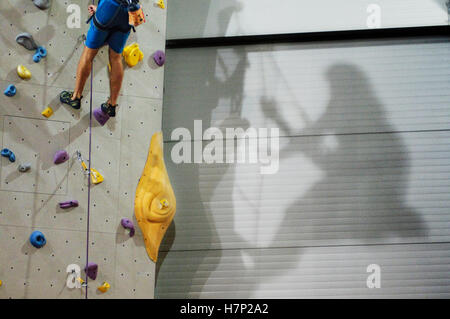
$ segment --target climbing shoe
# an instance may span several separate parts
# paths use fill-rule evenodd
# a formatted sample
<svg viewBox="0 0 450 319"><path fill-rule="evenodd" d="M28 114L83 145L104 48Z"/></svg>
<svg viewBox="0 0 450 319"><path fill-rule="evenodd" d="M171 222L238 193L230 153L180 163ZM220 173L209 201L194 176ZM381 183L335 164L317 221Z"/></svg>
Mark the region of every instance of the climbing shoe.
<svg viewBox="0 0 450 319"><path fill-rule="evenodd" d="M60 95L60 100L61 102L69 105L73 108L76 109L80 109L81 105L81 98L82 100L83 96L74 100L72 100L72 98L73 92L66 91L62 91Z"/></svg>
<svg viewBox="0 0 450 319"><path fill-rule="evenodd" d="M101 109L104 113L109 115L111 117L115 117L116 113L115 112L116 107L118 106L117 104L114 106L110 104L107 102L106 102L101 105Z"/></svg>

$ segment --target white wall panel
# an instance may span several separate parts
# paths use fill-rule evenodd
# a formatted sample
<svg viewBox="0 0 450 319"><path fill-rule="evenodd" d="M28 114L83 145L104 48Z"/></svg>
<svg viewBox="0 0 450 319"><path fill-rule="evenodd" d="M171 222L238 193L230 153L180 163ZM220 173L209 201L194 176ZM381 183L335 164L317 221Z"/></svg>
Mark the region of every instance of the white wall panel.
<svg viewBox="0 0 450 319"><path fill-rule="evenodd" d="M171 0L168 6L168 39L193 38L289 33L366 29L373 25L366 22L374 11L370 5L376 5L379 13L380 21L379 27L387 28L438 25L444 25L448 23L446 0L380 0L376 1L366 0L323 0L309 1L287 0L278 1L268 0L223 0L219 1L197 0Z"/></svg>

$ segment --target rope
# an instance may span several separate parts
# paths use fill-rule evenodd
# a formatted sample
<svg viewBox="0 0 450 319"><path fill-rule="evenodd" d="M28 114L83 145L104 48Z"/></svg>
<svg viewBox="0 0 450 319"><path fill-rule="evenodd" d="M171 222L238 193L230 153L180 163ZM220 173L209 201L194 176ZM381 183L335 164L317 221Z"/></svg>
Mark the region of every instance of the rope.
<svg viewBox="0 0 450 319"><path fill-rule="evenodd" d="M93 94L93 79L94 73L93 75L94 70L93 66L94 62L93 61L91 66L90 85L90 98L89 121L89 143L88 166L88 195L87 218L87 229L86 252L86 268L89 262L89 241L90 219L90 201L91 181L90 177L91 171L91 167L92 133L92 116ZM86 278L85 283L86 281L85 294L85 299L88 299L88 277L86 271ZM95 0L92 0L92 4L95 5Z"/></svg>

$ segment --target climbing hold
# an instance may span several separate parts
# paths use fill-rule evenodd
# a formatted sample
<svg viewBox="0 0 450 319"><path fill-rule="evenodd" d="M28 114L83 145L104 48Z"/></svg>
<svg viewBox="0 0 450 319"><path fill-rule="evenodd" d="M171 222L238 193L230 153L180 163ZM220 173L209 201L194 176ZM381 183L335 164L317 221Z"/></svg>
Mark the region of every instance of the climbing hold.
<svg viewBox="0 0 450 319"><path fill-rule="evenodd" d="M104 112L103 111L101 108L98 108L93 111L93 114L98 123L104 126L105 123L109 120L110 116Z"/></svg>
<svg viewBox="0 0 450 319"><path fill-rule="evenodd" d="M43 46L39 46L36 51L36 53L37 53L43 58L47 56L47 51Z"/></svg>
<svg viewBox="0 0 450 319"><path fill-rule="evenodd" d="M27 33L22 33L16 36L16 42L21 45L25 47L27 49L33 51L31 50L36 50L38 47L31 34Z"/></svg>
<svg viewBox="0 0 450 319"><path fill-rule="evenodd" d="M46 244L46 240L45 237L42 232L38 231L34 231L30 236L30 242L33 246L37 248L41 248Z"/></svg>
<svg viewBox="0 0 450 319"><path fill-rule="evenodd" d="M59 164L63 163L69 159L69 154L64 150L59 150L61 151L57 151L54 156L54 164Z"/></svg>
<svg viewBox="0 0 450 319"><path fill-rule="evenodd" d="M152 137L146 163L136 190L135 201L135 215L144 236L144 241L148 255L155 262L157 262L159 248L162 240L176 212L176 200L164 162L163 147L163 138L161 132L157 132ZM167 201L167 207L160 207L161 202Z"/></svg>
<svg viewBox="0 0 450 319"><path fill-rule="evenodd" d="M129 236L132 237L134 236L135 232L135 228L133 223L130 219L124 218L121 220L121 224L125 229L129 229L130 231Z"/></svg>
<svg viewBox="0 0 450 319"><path fill-rule="evenodd" d="M0 286L2 286L2 281L0 279Z"/></svg>
<svg viewBox="0 0 450 319"><path fill-rule="evenodd" d="M94 263L90 262L89 262L85 268L85 271L87 275L90 279L95 280L97 276L98 270L98 265Z"/></svg>
<svg viewBox="0 0 450 319"><path fill-rule="evenodd" d="M123 56L126 62L129 67L133 67L134 66L144 58L144 56L143 52L139 49L139 45L137 43L133 43L133 44L126 46L123 51Z"/></svg>
<svg viewBox="0 0 450 319"><path fill-rule="evenodd" d="M44 117L49 118L52 114L53 116L53 111L51 107L48 107L41 112L41 113Z"/></svg>
<svg viewBox="0 0 450 319"><path fill-rule="evenodd" d="M97 169L91 168L91 177L92 183L97 184L98 184L104 181L104 180L103 176L96 170Z"/></svg>
<svg viewBox="0 0 450 319"><path fill-rule="evenodd" d="M18 65L17 70L17 74L23 79L30 79L31 77L31 73L26 67L22 65Z"/></svg>
<svg viewBox="0 0 450 319"><path fill-rule="evenodd" d="M44 10L48 9L50 6L50 0L33 0L33 2L39 9Z"/></svg>
<svg viewBox="0 0 450 319"><path fill-rule="evenodd" d="M66 209L67 208L74 207L78 207L79 205L78 201L76 200L69 200L71 201L61 202L59 204L60 208Z"/></svg>
<svg viewBox="0 0 450 319"><path fill-rule="evenodd" d="M82 288L83 287L87 287L87 283L80 277L76 279L80 282Z"/></svg>
<svg viewBox="0 0 450 319"><path fill-rule="evenodd" d="M158 5L161 9L165 9L165 7L164 0L160 0L158 1Z"/></svg>
<svg viewBox="0 0 450 319"><path fill-rule="evenodd" d="M37 48L36 52L33 57L33 61L36 63L40 62L41 59L45 57L46 57L47 53L46 49L43 47L41 46Z"/></svg>
<svg viewBox="0 0 450 319"><path fill-rule="evenodd" d="M160 200L160 209L169 207L169 203L167 199L164 199Z"/></svg>
<svg viewBox="0 0 450 319"><path fill-rule="evenodd" d="M31 164L29 163L24 163L26 164L21 164L18 166L18 170L21 172L26 172L31 169Z"/></svg>
<svg viewBox="0 0 450 319"><path fill-rule="evenodd" d="M40 57L39 53L35 53L33 56L33 60L35 63L39 63L41 59L41 55Z"/></svg>
<svg viewBox="0 0 450 319"><path fill-rule="evenodd" d="M163 51L159 50L155 52L153 57L155 62L158 66L163 66L164 64L166 59L165 54Z"/></svg>
<svg viewBox="0 0 450 319"><path fill-rule="evenodd" d="M9 97L11 97L15 95L17 91L16 87L13 85L9 85L4 92L5 95Z"/></svg>
<svg viewBox="0 0 450 319"><path fill-rule="evenodd" d="M103 293L107 292L109 290L110 286L111 285L107 282L103 282L103 284L97 288L97 289Z"/></svg>
<svg viewBox="0 0 450 319"><path fill-rule="evenodd" d="M6 157L8 157L10 161L11 162L15 162L16 158L15 159L15 154L10 150L6 148L5 148L1 150L1 156Z"/></svg>

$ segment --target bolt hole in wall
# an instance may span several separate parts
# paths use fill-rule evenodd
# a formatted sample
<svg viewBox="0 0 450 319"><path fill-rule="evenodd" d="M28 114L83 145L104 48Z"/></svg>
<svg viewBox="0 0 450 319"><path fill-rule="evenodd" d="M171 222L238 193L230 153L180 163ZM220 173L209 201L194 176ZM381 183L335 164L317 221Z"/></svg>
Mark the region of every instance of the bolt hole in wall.
<svg viewBox="0 0 450 319"><path fill-rule="evenodd" d="M134 191L145 163L147 148L152 135L161 130L161 115L164 66L156 66L152 58L156 51L165 50L165 32L166 10L157 5L158 0L141 0L148 21L137 27L124 47L130 55L121 55L124 66L124 80L118 100L119 110L115 117L103 118L101 106L110 96L107 46L101 49L93 64L92 91L89 78L82 94L81 107L75 109L62 101L61 92L74 90L78 63L84 47L83 35L87 34L89 25L84 23L88 16L85 0L61 1L34 0L30 1L0 1L0 45L5 49L0 59L0 85L3 89L0 99L0 136L2 155L0 159L0 200L2 207L0 214L0 298L154 298L154 266L146 252L142 236L138 231L132 239L127 229L121 226L121 218L134 219ZM80 270L76 276L80 281L73 287L67 286L67 278L72 274L64 271L69 265L78 265ZM84 269L88 261L98 265L98 276L94 279L89 279ZM150 277L143 281L136 275L143 272L151 273ZM92 172L86 171L83 165L91 166ZM78 161L77 150L82 154L82 161ZM85 253L89 245L89 261ZM132 195L124 199L123 192ZM42 234L31 238L36 231ZM87 215L88 209L95 214Z"/></svg>

